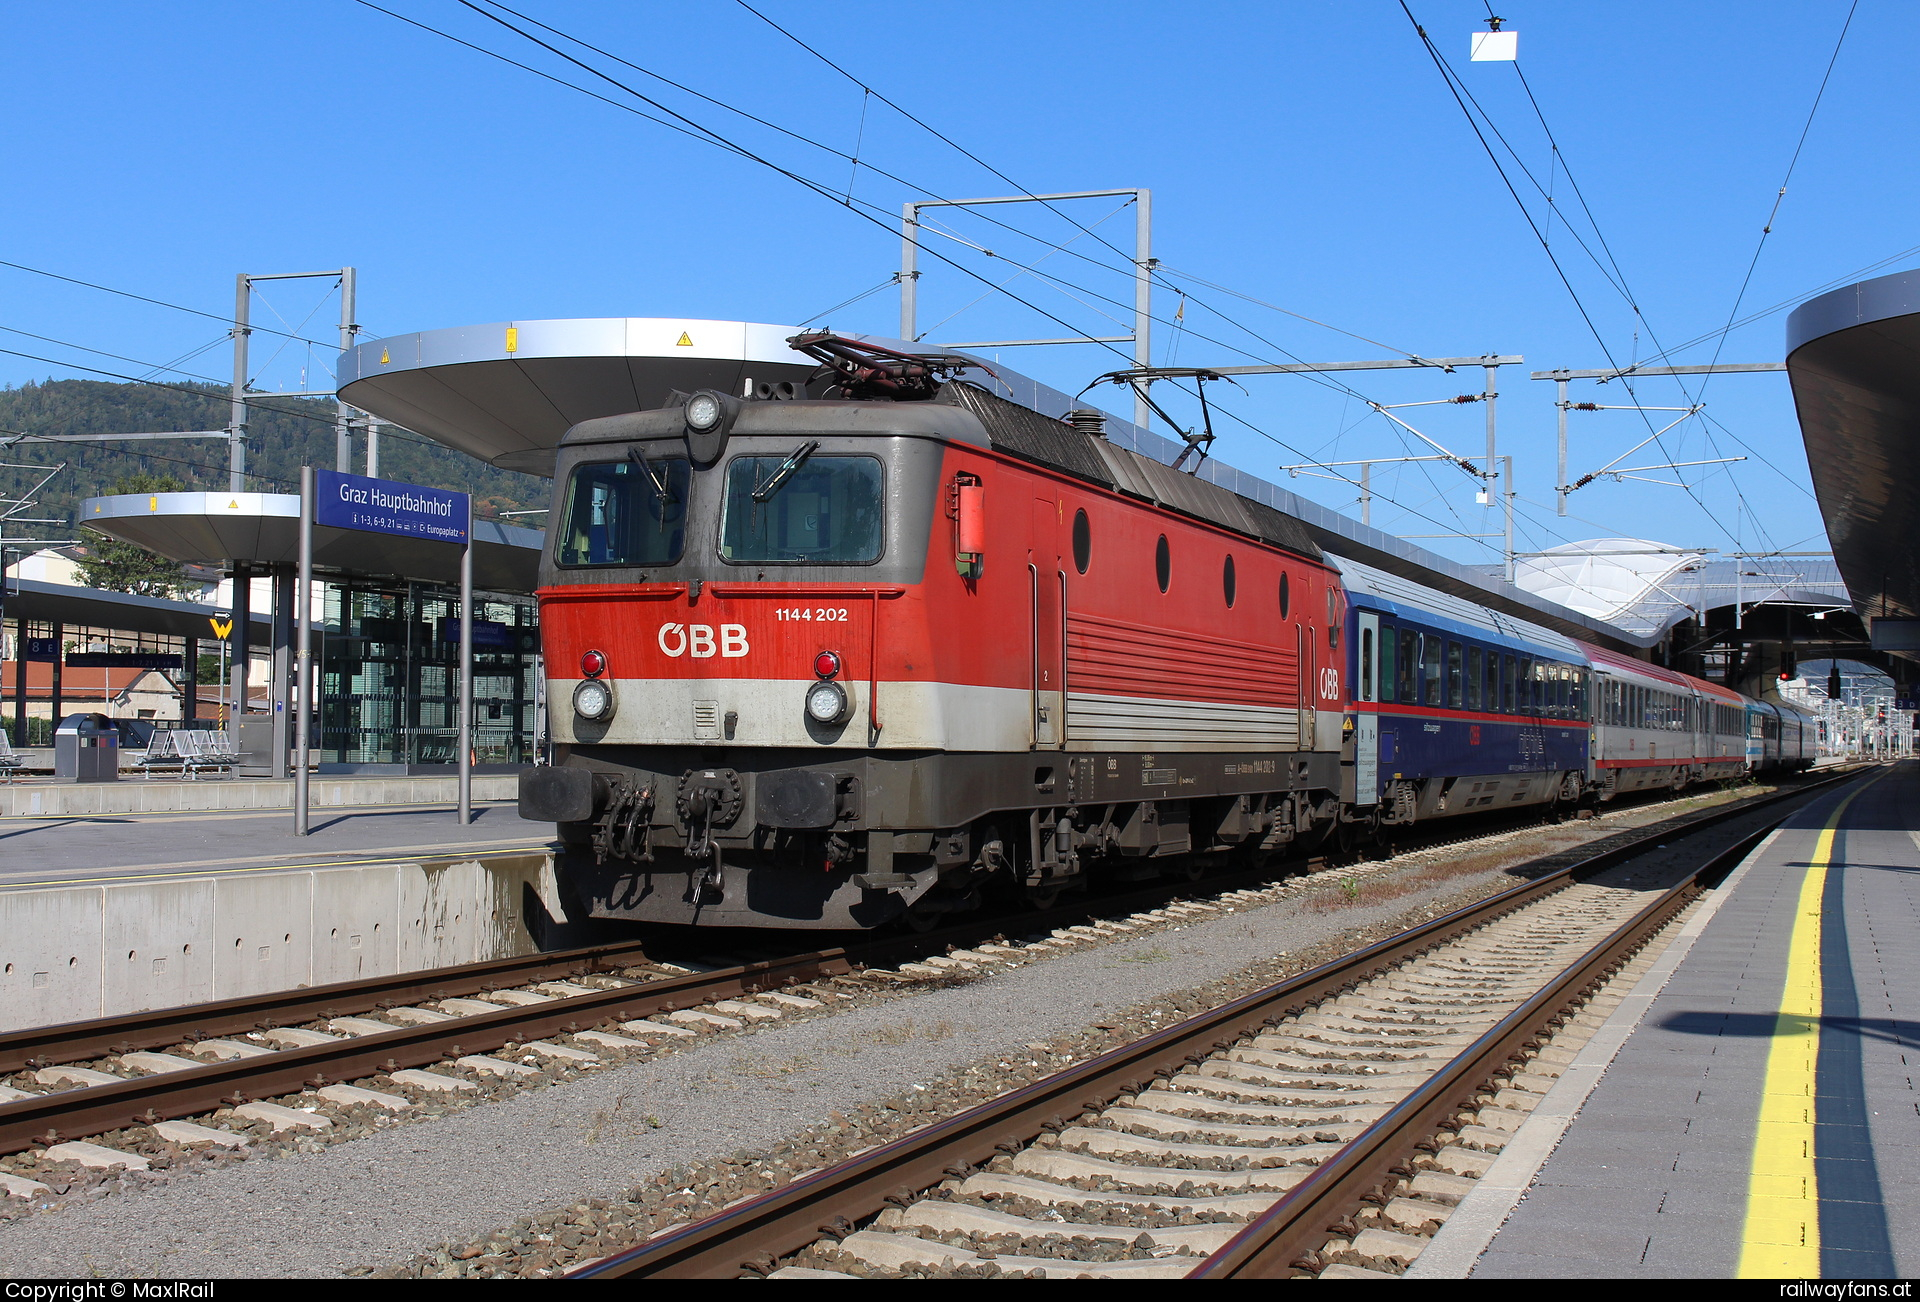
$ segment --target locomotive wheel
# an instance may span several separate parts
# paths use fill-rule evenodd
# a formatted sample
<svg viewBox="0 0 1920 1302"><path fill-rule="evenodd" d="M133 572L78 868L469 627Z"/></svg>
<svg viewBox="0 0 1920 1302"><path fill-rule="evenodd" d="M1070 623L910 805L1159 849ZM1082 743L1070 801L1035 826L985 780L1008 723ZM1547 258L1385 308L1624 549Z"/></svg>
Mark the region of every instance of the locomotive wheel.
<svg viewBox="0 0 1920 1302"><path fill-rule="evenodd" d="M1058 902L1065 889L1065 883L1056 881L1035 885L1028 885L1023 888L1023 897L1027 905L1036 910L1045 910L1053 908Z"/></svg>

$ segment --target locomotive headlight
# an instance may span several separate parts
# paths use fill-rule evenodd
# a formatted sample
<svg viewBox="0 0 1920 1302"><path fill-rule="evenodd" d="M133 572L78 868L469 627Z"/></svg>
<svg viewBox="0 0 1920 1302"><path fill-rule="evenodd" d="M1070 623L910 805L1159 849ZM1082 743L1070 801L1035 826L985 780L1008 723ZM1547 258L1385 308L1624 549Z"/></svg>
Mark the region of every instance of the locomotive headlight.
<svg viewBox="0 0 1920 1302"><path fill-rule="evenodd" d="M820 681L807 688L805 699L806 714L814 721L824 725L839 723L846 718L848 710L848 695L840 683L832 681Z"/></svg>
<svg viewBox="0 0 1920 1302"><path fill-rule="evenodd" d="M724 407L718 396L710 392L699 392L687 401L684 408L684 420L691 429L701 432L710 431L719 425L725 413Z"/></svg>
<svg viewBox="0 0 1920 1302"><path fill-rule="evenodd" d="M615 694L611 683L601 679L589 679L578 683L573 694L573 704L576 714L585 719L596 722L605 722L613 716L615 708Z"/></svg>

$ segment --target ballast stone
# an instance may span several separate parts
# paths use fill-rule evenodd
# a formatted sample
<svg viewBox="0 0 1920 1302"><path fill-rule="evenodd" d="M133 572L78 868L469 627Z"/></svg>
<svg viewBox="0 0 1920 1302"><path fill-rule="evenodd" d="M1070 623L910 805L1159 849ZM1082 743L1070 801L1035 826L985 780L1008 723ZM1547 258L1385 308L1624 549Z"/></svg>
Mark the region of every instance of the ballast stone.
<svg viewBox="0 0 1920 1302"><path fill-rule="evenodd" d="M133 1170L148 1170L150 1165L147 1157L82 1141L72 1141L51 1146L44 1151L48 1161L71 1161L90 1168L105 1169L120 1166Z"/></svg>
<svg viewBox="0 0 1920 1302"><path fill-rule="evenodd" d="M36 1070L33 1077L39 1083L52 1085L67 1084L78 1086L90 1086L122 1083L126 1078L87 1068L68 1066L55 1066Z"/></svg>
<svg viewBox="0 0 1920 1302"><path fill-rule="evenodd" d="M510 1062L484 1055L468 1055L456 1059L456 1064L482 1074L513 1078L540 1074L539 1070L529 1065Z"/></svg>
<svg viewBox="0 0 1920 1302"><path fill-rule="evenodd" d="M300 1048L335 1042L342 1037L308 1029L292 1027L270 1029L262 1033L262 1038L289 1048Z"/></svg>
<svg viewBox="0 0 1920 1302"><path fill-rule="evenodd" d="M246 1137L189 1122L175 1121L161 1121L152 1124L152 1128L162 1139L179 1144L212 1144L224 1147L245 1147L249 1142Z"/></svg>
<svg viewBox="0 0 1920 1302"><path fill-rule="evenodd" d="M343 1106L367 1104L397 1111L412 1108L414 1103L402 1097L356 1086L342 1084L326 1086L317 1091L320 1097Z"/></svg>
<svg viewBox="0 0 1920 1302"><path fill-rule="evenodd" d="M447 1092L477 1089L477 1085L470 1081L419 1069L404 1069L389 1073L389 1078L397 1083L437 1092Z"/></svg>
<svg viewBox="0 0 1920 1302"><path fill-rule="evenodd" d="M124 1065L154 1074L160 1074L192 1069L207 1065L190 1059L170 1054L154 1052L135 1052L119 1055L119 1061Z"/></svg>
<svg viewBox="0 0 1920 1302"><path fill-rule="evenodd" d="M269 1055L277 1051L262 1046L229 1039L209 1039L197 1042L194 1046L194 1054L205 1054L222 1061Z"/></svg>
<svg viewBox="0 0 1920 1302"><path fill-rule="evenodd" d="M288 1129L299 1128L322 1130L331 1128L333 1123L329 1118L271 1103L247 1103L235 1108L235 1115L253 1121L264 1121L277 1133Z"/></svg>

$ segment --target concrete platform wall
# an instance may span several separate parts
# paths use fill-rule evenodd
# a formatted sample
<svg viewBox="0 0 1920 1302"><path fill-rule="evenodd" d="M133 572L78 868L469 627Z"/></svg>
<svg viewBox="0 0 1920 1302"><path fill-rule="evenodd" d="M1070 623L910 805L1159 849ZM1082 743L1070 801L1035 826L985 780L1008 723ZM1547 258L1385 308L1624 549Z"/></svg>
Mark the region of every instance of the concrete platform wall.
<svg viewBox="0 0 1920 1302"><path fill-rule="evenodd" d="M434 861L0 892L0 1032L511 956L580 943L564 916L549 855L532 855L484 861Z"/></svg>
<svg viewBox="0 0 1920 1302"><path fill-rule="evenodd" d="M52 816L292 807L293 787L291 779L208 779L199 781L128 779L115 783L72 784L20 783L0 785L0 816ZM310 778L310 799L313 808L457 803L457 778L445 777L393 776L389 777ZM517 775L474 776L471 791L474 800L511 800L517 795Z"/></svg>

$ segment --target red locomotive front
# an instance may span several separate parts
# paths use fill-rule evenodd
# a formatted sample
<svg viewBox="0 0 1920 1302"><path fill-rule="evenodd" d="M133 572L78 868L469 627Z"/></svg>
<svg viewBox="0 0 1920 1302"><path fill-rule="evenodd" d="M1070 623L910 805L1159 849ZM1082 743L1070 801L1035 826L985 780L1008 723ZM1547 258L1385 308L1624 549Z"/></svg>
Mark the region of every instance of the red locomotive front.
<svg viewBox="0 0 1920 1302"><path fill-rule="evenodd" d="M706 390L671 408L581 423L562 442L540 595L555 761L522 779L522 816L558 822L567 850L561 876L595 915L695 924L833 928L931 924L997 890L1043 903L1104 873L1121 878L1198 873L1214 855L1249 861L1325 834L1336 818L1343 663L1337 651L1338 583L1293 521L966 383L949 380L918 401L743 401Z"/></svg>

